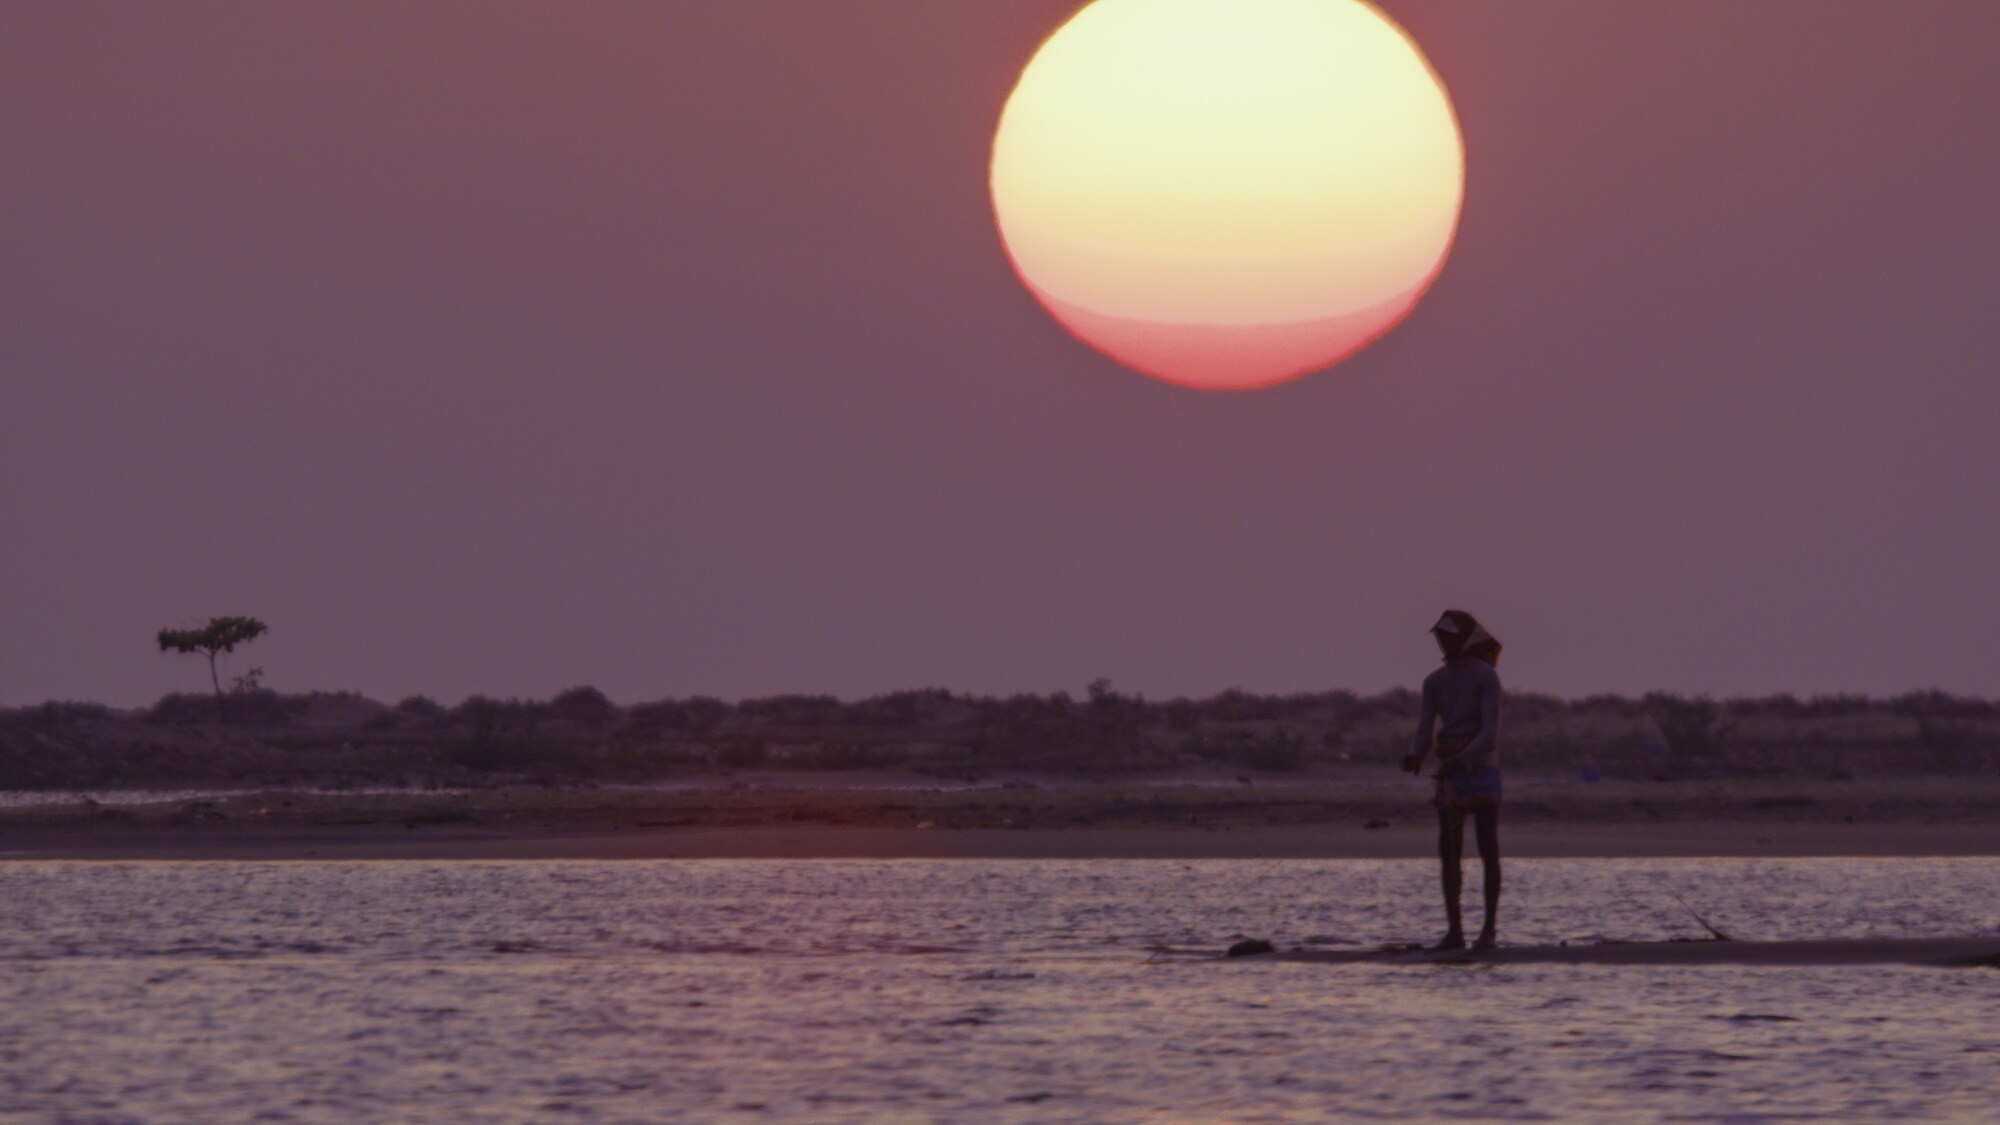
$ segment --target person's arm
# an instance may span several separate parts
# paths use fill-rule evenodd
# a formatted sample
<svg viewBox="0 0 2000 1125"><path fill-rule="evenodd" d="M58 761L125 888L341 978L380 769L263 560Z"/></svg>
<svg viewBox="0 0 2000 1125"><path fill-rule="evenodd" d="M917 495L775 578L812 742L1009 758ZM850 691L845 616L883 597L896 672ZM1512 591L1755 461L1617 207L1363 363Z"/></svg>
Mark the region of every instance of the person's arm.
<svg viewBox="0 0 2000 1125"><path fill-rule="evenodd" d="M1481 722L1479 731L1456 759L1468 770L1489 764L1496 744L1499 720L1500 685L1496 672L1484 681L1480 701Z"/></svg>
<svg viewBox="0 0 2000 1125"><path fill-rule="evenodd" d="M1405 771L1415 774L1420 772L1424 760L1432 748L1436 715L1436 703L1432 681L1427 677L1422 688L1420 718L1410 753L1403 761L1402 767Z"/></svg>

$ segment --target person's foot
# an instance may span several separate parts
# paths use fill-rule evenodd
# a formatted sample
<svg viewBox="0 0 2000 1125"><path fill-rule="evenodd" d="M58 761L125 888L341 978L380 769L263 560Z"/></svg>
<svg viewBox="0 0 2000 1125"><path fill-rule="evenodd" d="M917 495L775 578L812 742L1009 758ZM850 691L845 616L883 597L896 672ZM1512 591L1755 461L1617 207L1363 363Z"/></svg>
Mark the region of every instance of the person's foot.
<svg viewBox="0 0 2000 1125"><path fill-rule="evenodd" d="M1433 952L1442 952L1463 950L1467 947L1463 934L1455 931L1448 933L1429 950Z"/></svg>
<svg viewBox="0 0 2000 1125"><path fill-rule="evenodd" d="M1489 951L1497 948L1497 937L1492 933L1482 933L1476 940L1471 947L1474 951Z"/></svg>

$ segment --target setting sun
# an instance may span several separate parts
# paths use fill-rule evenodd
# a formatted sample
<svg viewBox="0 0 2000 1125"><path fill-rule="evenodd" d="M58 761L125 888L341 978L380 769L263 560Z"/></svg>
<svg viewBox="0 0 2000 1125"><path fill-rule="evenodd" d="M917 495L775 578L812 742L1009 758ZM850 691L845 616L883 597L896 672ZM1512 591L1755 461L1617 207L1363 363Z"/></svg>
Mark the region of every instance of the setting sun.
<svg viewBox="0 0 2000 1125"><path fill-rule="evenodd" d="M1129 366L1169 382L1205 389L1247 389L1271 385L1337 363L1383 334L1409 312L1440 269L1452 242L1463 196L1464 150L1448 95L1417 47L1399 27L1361 0L1096 0L1056 32L1031 60L1006 105L994 143L990 183L1001 235L1021 278L1051 314L1080 338Z"/></svg>

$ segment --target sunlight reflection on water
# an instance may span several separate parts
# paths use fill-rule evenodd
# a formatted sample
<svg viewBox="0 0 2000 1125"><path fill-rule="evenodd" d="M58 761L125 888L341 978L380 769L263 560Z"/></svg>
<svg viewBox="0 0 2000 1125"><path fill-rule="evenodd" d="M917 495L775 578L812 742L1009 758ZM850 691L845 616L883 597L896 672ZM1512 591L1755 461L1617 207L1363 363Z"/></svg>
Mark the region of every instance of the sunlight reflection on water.
<svg viewBox="0 0 2000 1125"><path fill-rule="evenodd" d="M0 933L2 1116L74 1121L523 1121L560 1115L582 1121L1158 1121L1388 1119L1754 1120L1772 1116L1981 1119L2000 1092L2000 972L1903 968L1371 967L1148 959L1152 945L1218 949L1239 934L1325 944L1424 939L1437 928L1431 865L1412 861L965 861L418 863L13 863L0 865L0 888L17 923ZM1509 868L1508 940L1699 937L1673 892L1743 938L2000 933L1993 860L1702 860L1519 860Z"/></svg>

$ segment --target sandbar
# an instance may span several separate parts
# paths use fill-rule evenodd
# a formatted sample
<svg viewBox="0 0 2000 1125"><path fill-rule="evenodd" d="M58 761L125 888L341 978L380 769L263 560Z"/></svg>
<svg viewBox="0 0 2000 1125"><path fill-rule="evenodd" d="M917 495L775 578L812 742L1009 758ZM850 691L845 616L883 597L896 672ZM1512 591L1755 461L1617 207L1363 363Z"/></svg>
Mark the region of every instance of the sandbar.
<svg viewBox="0 0 2000 1125"><path fill-rule="evenodd" d="M1771 941L1713 941L1619 942L1510 946L1484 951L1433 952L1408 949L1301 949L1229 959L1244 962L1302 962L1332 964L1539 964L1647 966L1804 966L1855 965L2000 966L2000 936L1957 938L1896 938Z"/></svg>

